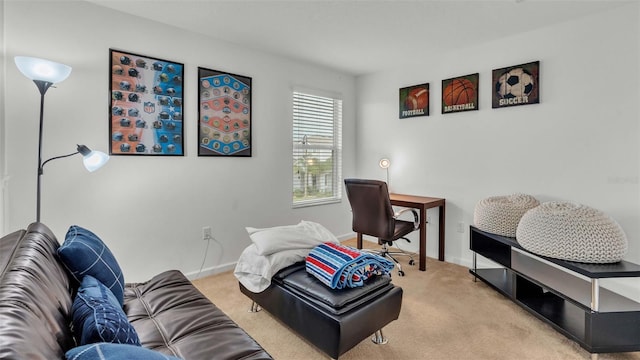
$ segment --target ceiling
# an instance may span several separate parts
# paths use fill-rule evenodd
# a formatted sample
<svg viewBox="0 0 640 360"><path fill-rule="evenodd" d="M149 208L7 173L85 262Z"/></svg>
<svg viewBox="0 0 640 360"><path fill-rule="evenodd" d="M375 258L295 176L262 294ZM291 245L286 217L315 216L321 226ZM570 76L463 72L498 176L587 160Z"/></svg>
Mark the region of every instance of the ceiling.
<svg viewBox="0 0 640 360"><path fill-rule="evenodd" d="M614 8L636 0L451 0L287 0L154 0L85 0L93 3L243 46L327 67L355 75L371 73L394 67L416 65L423 59L436 52L448 51L475 44L502 38Z"/></svg>

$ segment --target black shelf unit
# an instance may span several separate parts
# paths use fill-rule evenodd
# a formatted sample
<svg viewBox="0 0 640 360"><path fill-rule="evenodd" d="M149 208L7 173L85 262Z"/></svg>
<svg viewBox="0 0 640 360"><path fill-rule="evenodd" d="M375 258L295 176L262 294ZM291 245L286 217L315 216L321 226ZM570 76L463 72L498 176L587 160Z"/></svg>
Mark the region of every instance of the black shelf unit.
<svg viewBox="0 0 640 360"><path fill-rule="evenodd" d="M640 265L625 261L613 264L586 264L543 257L527 251L521 247L515 239L485 232L471 225L470 230L470 249L474 252L473 267L469 272L519 305L541 320L546 322L592 354L612 352L640 351L640 303L599 286L599 280L606 278L640 277ZM476 255L480 255L499 266L497 267L478 269Z"/></svg>

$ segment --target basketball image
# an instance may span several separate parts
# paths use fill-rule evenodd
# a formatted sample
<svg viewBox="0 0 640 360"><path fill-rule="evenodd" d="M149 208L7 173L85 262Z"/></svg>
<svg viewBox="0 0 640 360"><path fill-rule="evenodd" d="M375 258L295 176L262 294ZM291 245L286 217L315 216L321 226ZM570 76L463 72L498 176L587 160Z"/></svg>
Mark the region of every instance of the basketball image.
<svg viewBox="0 0 640 360"><path fill-rule="evenodd" d="M410 91L405 100L405 109L410 110L414 110L427 107L429 101L429 97L428 90L423 88L417 88Z"/></svg>
<svg viewBox="0 0 640 360"><path fill-rule="evenodd" d="M515 68L501 75L495 85L496 94L501 98L505 99L518 97L527 96L531 93L535 86L533 76L528 72L522 68Z"/></svg>
<svg viewBox="0 0 640 360"><path fill-rule="evenodd" d="M461 105L469 103L475 102L476 96L476 89L473 83L469 79L463 78L457 78L452 80L450 84L445 87L443 91L443 102L446 106Z"/></svg>

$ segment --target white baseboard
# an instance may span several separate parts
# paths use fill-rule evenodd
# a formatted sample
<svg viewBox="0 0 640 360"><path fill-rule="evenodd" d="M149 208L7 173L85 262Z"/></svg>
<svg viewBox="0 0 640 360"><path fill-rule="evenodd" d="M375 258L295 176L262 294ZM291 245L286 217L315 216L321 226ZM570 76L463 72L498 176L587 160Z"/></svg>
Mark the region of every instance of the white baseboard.
<svg viewBox="0 0 640 360"><path fill-rule="evenodd" d="M223 264L215 266L202 269L202 271L197 271L186 273L185 276L190 280L194 280L200 278L225 272L229 271L234 269L236 265L236 261L231 263Z"/></svg>

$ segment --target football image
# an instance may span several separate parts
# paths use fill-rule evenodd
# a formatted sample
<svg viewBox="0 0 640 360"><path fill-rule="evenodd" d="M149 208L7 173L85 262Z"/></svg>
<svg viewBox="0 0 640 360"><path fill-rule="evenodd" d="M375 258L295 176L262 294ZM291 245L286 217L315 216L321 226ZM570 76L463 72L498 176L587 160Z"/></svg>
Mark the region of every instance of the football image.
<svg viewBox="0 0 640 360"><path fill-rule="evenodd" d="M429 95L428 90L423 88L417 88L410 91L405 100L405 108L408 110L412 110L424 108L428 105Z"/></svg>
<svg viewBox="0 0 640 360"><path fill-rule="evenodd" d="M499 77L495 85L496 89L496 93L499 97L504 99L527 96L531 93L535 85L533 76L528 72L522 68L514 68Z"/></svg>

